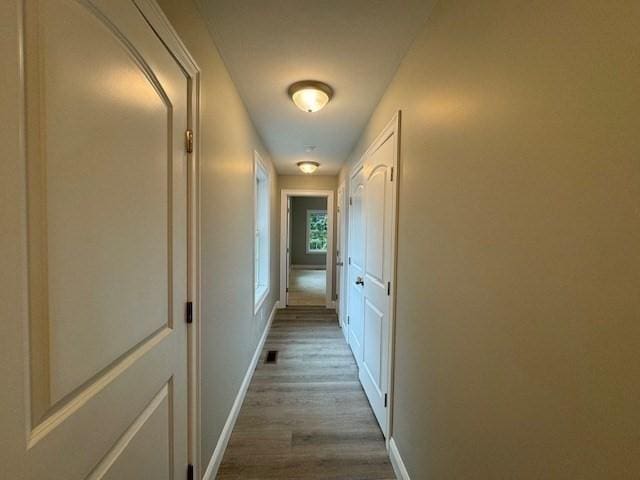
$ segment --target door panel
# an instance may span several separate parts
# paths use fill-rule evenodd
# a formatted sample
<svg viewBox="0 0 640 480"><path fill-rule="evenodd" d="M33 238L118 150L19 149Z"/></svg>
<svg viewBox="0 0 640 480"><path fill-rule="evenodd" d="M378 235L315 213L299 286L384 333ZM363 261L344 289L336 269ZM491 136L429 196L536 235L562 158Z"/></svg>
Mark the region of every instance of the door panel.
<svg viewBox="0 0 640 480"><path fill-rule="evenodd" d="M187 461L187 341L184 314L187 280L187 160L183 138L187 126L188 78L132 2L126 0L92 1L52 0L43 1L27 0L25 7L25 67L27 174L26 188L29 313L26 361L14 359L27 372L27 443L24 453L25 479L174 478L184 475Z"/></svg>
<svg viewBox="0 0 640 480"><path fill-rule="evenodd" d="M364 343L364 349L363 367L372 382L373 386L377 390L377 394L380 395L381 376L382 370L381 362L383 346L383 335L384 313L380 311L369 301L365 298L364 319L365 330Z"/></svg>
<svg viewBox="0 0 640 480"><path fill-rule="evenodd" d="M167 147L171 105L161 93L161 86L150 80L130 52L103 22L80 3L46 1L40 6L44 23L42 41L47 47L41 79L45 95L41 96L43 129L46 133L45 156L35 158L29 186L32 207L46 226L29 240L42 252L40 273L48 276L38 283L46 287L47 304L39 308L48 310L46 324L49 330L50 402L56 403L146 339L169 325L168 278L171 265L170 251L171 193L167 182L171 175ZM69 141L68 132L91 142L91 153L79 159L80 142ZM116 75L126 81L126 89L110 88ZM135 143L126 142L134 130L139 138ZM88 87L102 84L106 87L87 91ZM106 112L106 118L94 112Z"/></svg>
<svg viewBox="0 0 640 480"><path fill-rule="evenodd" d="M369 280L373 280L381 284L384 282L384 276L385 244L384 240L385 226L385 191L388 179L387 176L387 167L377 167L370 175L367 181L366 190L367 199L365 224L366 228L365 248L366 254L366 274Z"/></svg>
<svg viewBox="0 0 640 480"><path fill-rule="evenodd" d="M363 217L363 201L364 183L363 170L361 167L352 175L350 185L349 232L349 245L348 288L349 342L358 366L362 363L363 341L363 325L364 309L363 288L359 281L364 278Z"/></svg>
<svg viewBox="0 0 640 480"><path fill-rule="evenodd" d="M394 220L394 186L391 175L396 158L396 139L394 134L382 140L367 156L364 161L364 213L365 220L363 245L365 254L364 267L364 281L363 358L359 376L375 415L383 431L387 433L387 403L384 399L389 390L390 318L391 312L390 293L390 283L392 279Z"/></svg>
<svg viewBox="0 0 640 480"><path fill-rule="evenodd" d="M172 391L167 383L140 415L131 425L124 434L90 474L88 480L108 479L117 480L129 478L168 480L172 477L171 473L172 467L170 460L169 443L171 423L170 404Z"/></svg>

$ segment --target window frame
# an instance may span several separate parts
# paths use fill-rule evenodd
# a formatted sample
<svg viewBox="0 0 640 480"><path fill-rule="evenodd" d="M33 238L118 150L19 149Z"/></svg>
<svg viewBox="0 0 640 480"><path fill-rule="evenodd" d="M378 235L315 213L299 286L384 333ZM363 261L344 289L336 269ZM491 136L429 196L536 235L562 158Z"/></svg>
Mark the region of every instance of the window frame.
<svg viewBox="0 0 640 480"><path fill-rule="evenodd" d="M254 314L256 314L262 306L270 292L270 242L271 182L270 173L258 152L254 150L254 172L253 179L254 201L253 244L253 280Z"/></svg>
<svg viewBox="0 0 640 480"><path fill-rule="evenodd" d="M328 254L328 209L308 209L306 212L306 229L305 250L306 254ZM326 220L325 221L327 225L327 248L324 250L312 250L310 247L310 236L311 224L310 219L313 214L324 214Z"/></svg>

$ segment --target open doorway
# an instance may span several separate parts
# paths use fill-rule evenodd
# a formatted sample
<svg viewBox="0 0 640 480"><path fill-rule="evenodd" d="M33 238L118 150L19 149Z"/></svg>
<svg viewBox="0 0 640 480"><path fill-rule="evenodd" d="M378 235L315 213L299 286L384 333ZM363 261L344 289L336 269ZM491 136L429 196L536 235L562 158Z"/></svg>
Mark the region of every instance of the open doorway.
<svg viewBox="0 0 640 480"><path fill-rule="evenodd" d="M288 305L295 306L325 305L326 299L326 261L328 241L327 197L291 197L290 208L290 225L289 234L290 255L288 297Z"/></svg>
<svg viewBox="0 0 640 480"><path fill-rule="evenodd" d="M281 298L285 298L285 306L320 306L333 307L333 238L333 191L309 191L287 190L282 192L282 217L281 234L282 248L281 275Z"/></svg>

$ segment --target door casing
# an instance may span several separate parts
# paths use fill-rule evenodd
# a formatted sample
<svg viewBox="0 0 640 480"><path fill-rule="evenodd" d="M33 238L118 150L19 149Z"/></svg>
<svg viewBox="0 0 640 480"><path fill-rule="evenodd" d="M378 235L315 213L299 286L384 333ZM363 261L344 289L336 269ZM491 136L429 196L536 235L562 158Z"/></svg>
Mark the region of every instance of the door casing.
<svg viewBox="0 0 640 480"><path fill-rule="evenodd" d="M346 204L346 186L344 181L339 186L337 192L337 222L336 226L337 230L336 271L336 293L338 297L336 304L340 326L341 326L346 339L348 339L347 331L348 327L346 320L345 275L346 268L345 262L347 250L346 245L347 230L345 221L347 213ZM337 264L342 262L342 266Z"/></svg>
<svg viewBox="0 0 640 480"><path fill-rule="evenodd" d="M333 234L334 230L334 192L331 190L314 190L292 189L283 189L281 193L280 232L280 305L286 306L287 298L288 268L287 256L288 238L288 220L289 214L288 210L289 200L292 197L324 197L327 199L328 233L328 242L326 258L326 299L325 304L326 308L335 308L335 303L333 300L333 267L335 259Z"/></svg>
<svg viewBox="0 0 640 480"><path fill-rule="evenodd" d="M200 131L201 117L200 108L201 70L164 13L154 0L132 0L184 70L189 82L189 110L188 123L194 139L187 172L187 190L188 252L187 256L188 270L187 298L193 303L193 319L187 333L188 345L188 422L189 434L188 457L190 462L194 467L195 478L200 478L203 472L200 443L201 436L201 294L200 267L201 263L200 238L200 185L201 173L199 157L200 147Z"/></svg>

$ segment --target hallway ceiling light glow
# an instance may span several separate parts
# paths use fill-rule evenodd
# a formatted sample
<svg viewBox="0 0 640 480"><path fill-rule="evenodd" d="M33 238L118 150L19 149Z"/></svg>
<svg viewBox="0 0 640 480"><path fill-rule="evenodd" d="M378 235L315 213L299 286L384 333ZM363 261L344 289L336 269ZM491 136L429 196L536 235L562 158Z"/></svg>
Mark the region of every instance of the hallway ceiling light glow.
<svg viewBox="0 0 640 480"><path fill-rule="evenodd" d="M303 162L298 162L297 165L302 172L306 174L310 174L314 173L319 166L319 162L309 161L301 161Z"/></svg>
<svg viewBox="0 0 640 480"><path fill-rule="evenodd" d="M309 113L317 112L323 108L331 99L333 95L333 89L328 85L319 81L309 80L295 82L288 88L288 93L295 105L302 110Z"/></svg>

